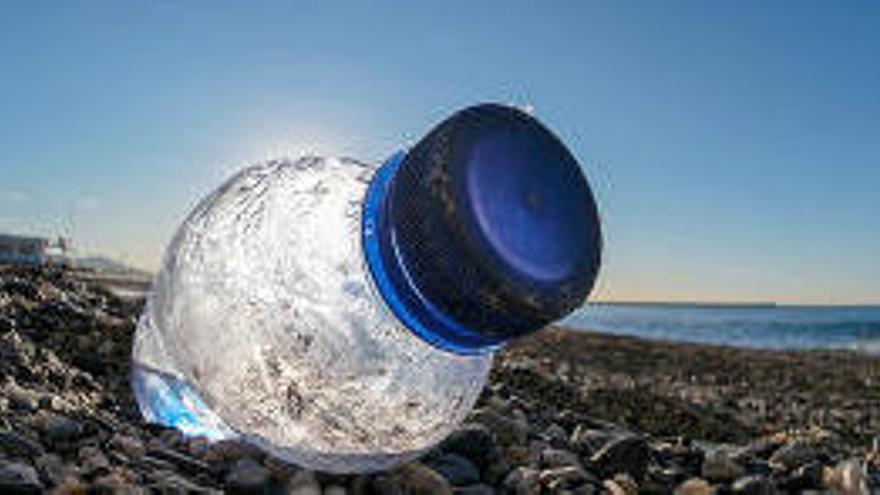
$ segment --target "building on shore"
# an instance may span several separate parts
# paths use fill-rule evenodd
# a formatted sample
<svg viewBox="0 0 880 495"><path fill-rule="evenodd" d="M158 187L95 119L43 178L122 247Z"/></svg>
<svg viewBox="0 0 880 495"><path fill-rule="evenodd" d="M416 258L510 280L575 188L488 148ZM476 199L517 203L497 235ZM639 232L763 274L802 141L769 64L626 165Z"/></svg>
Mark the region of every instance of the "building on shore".
<svg viewBox="0 0 880 495"><path fill-rule="evenodd" d="M71 243L70 239L60 237L56 240L51 240L47 238L0 234L0 264L29 265L50 265L71 266L73 258L71 254Z"/></svg>

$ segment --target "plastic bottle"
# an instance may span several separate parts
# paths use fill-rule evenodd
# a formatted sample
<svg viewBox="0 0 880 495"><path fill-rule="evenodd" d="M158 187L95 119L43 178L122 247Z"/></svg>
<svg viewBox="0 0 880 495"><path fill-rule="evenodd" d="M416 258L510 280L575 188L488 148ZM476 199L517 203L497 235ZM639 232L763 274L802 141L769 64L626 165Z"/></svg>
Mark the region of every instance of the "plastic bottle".
<svg viewBox="0 0 880 495"><path fill-rule="evenodd" d="M202 201L181 226L168 247L137 330L132 382L144 418L212 439L239 437L287 460L312 469L335 472L362 472L384 469L417 456L454 430L471 409L487 379L494 351L511 339L537 330L580 306L591 290L600 262L601 236L594 198L579 165L562 143L536 119L514 108L491 104L463 109L435 128L411 150L397 153L379 168L352 160L313 157L290 161L270 161L243 170Z"/></svg>

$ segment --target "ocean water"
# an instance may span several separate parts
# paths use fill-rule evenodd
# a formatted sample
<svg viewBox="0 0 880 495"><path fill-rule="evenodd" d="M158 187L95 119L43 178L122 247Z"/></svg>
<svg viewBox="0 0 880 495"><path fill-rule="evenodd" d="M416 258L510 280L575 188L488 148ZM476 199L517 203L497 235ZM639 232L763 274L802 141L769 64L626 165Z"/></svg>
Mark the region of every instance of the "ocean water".
<svg viewBox="0 0 880 495"><path fill-rule="evenodd" d="M781 349L840 348L880 354L880 306L860 307L776 306L720 306L653 304L620 304L600 303L588 304L565 319L561 324L572 328L666 340L731 345L743 347Z"/></svg>

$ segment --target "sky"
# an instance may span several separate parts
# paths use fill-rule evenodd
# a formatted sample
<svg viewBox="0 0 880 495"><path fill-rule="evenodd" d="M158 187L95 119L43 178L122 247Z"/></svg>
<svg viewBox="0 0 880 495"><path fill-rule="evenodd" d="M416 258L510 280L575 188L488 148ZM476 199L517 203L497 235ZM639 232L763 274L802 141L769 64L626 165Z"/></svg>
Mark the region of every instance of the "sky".
<svg viewBox="0 0 880 495"><path fill-rule="evenodd" d="M880 4L875 2L751 1L593 2L589 1L295 2L152 1L148 2L42 2L0 1L0 231L73 236L81 252L100 252L142 268L155 269L170 235L196 202L240 167L269 157L310 153L351 156L375 163L420 138L431 126L464 106L490 101L534 107L534 114L557 133L580 161L599 201L605 237L605 261L593 300L727 301L814 304L880 304Z"/></svg>

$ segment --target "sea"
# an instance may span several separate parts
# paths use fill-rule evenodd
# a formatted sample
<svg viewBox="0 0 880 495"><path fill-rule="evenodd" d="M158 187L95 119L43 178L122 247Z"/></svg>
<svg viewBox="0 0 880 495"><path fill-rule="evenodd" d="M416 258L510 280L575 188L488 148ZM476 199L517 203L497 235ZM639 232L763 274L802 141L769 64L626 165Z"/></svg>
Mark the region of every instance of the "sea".
<svg viewBox="0 0 880 495"><path fill-rule="evenodd" d="M745 306L729 305L612 303L589 303L566 318L561 324L571 328L654 339L772 349L848 349L880 355L880 306L801 306L755 305Z"/></svg>

